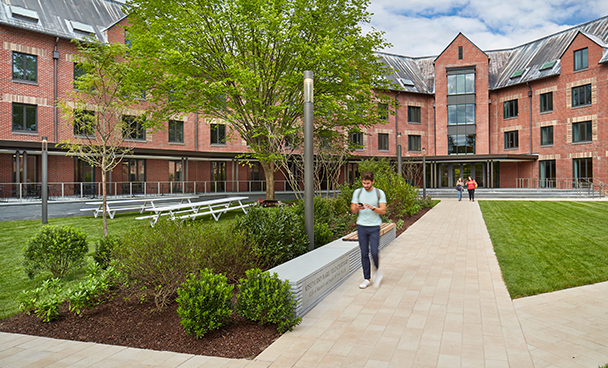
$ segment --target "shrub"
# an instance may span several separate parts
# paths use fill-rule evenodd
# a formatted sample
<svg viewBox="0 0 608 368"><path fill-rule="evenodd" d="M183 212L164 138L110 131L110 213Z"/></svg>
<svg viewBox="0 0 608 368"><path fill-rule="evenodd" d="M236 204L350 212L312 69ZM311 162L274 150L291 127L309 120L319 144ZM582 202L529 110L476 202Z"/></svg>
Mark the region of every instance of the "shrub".
<svg viewBox="0 0 608 368"><path fill-rule="evenodd" d="M82 267L88 248L86 234L69 226L60 227L47 225L42 227L38 233L28 241L27 245L24 249L24 259L23 266L29 278L32 279L38 274L44 271L50 271L54 278L62 278L72 271Z"/></svg>
<svg viewBox="0 0 608 368"><path fill-rule="evenodd" d="M117 236L110 235L98 240L95 251L93 255L94 260L97 262L102 269L106 269L114 258L113 254L114 250L120 246L121 242L121 238Z"/></svg>
<svg viewBox="0 0 608 368"><path fill-rule="evenodd" d="M201 271L197 278L195 274L191 274L187 281L181 284L181 287L177 291L178 296L177 301L179 305L177 312L181 319L181 323L189 334L194 334L196 338L200 338L207 332L218 328L222 326L232 313L231 304L231 300L233 287L228 285L226 277L220 274L214 274L207 269Z"/></svg>
<svg viewBox="0 0 608 368"><path fill-rule="evenodd" d="M252 321L260 322L260 324L271 323L276 323L279 333L291 330L301 322L301 318L296 316L295 312L296 302L293 298L288 281L283 282L279 279L276 273L271 276L268 272L263 272L259 269L251 269L246 274L246 279L242 279L238 285L239 293L237 296L237 312L242 316Z"/></svg>
<svg viewBox="0 0 608 368"><path fill-rule="evenodd" d="M101 270L101 268L98 264L94 264L90 268L85 280L81 281L77 286L69 291L67 297L69 311L75 315L80 316L85 308L91 309L103 302L103 298L107 293L109 289L115 285L119 273L110 265L105 270Z"/></svg>
<svg viewBox="0 0 608 368"><path fill-rule="evenodd" d="M305 253L308 248L308 242L304 228L304 222L296 207L283 206L272 208L264 208L260 206L250 206L246 215L242 216L237 219L237 227L242 230L247 242L253 245L255 254L259 262L260 267L267 269L283 263Z"/></svg>
<svg viewBox="0 0 608 368"><path fill-rule="evenodd" d="M60 308L64 301L64 292L61 280L57 278L53 278L44 281L41 286L33 290L22 292L19 298L20 300L20 310L28 315L33 311L42 322L49 322L58 318Z"/></svg>

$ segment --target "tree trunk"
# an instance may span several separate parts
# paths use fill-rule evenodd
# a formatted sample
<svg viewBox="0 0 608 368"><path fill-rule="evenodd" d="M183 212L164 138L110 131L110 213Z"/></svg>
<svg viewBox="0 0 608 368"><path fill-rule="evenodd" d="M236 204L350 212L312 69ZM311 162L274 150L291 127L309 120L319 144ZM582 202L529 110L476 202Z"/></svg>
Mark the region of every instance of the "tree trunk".
<svg viewBox="0 0 608 368"><path fill-rule="evenodd" d="M103 226L104 236L108 236L107 223L107 214L106 210L107 198L106 177L106 173L103 168L102 171L102 203L103 213L102 211Z"/></svg>
<svg viewBox="0 0 608 368"><path fill-rule="evenodd" d="M266 200L275 200L275 184L274 180L275 164L273 161L267 162L260 159L260 163L264 171L266 182Z"/></svg>

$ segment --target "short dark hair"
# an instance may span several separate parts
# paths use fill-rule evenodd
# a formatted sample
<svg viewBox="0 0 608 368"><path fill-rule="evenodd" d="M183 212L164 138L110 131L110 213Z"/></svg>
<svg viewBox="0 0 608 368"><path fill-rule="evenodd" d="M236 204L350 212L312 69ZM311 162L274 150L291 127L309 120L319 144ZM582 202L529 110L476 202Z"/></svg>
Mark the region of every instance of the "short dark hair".
<svg viewBox="0 0 608 368"><path fill-rule="evenodd" d="M366 180L374 181L374 176L372 172L368 171L362 173L361 178L362 182L364 180Z"/></svg>

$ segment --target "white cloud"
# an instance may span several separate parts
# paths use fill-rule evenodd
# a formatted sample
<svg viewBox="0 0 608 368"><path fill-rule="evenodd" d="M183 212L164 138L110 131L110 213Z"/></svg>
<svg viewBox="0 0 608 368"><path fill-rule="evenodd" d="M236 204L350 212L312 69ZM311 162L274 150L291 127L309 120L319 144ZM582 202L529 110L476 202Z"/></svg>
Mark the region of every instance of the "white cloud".
<svg viewBox="0 0 608 368"><path fill-rule="evenodd" d="M442 52L460 31L483 50L491 50L515 47L608 14L608 2L600 0L592 0L586 3L569 0L513 0L506 2L499 0L407 0L399 2L384 0L373 0L368 10L373 13L371 25L377 29L385 32L385 38L394 46L383 51L414 57L435 56Z"/></svg>

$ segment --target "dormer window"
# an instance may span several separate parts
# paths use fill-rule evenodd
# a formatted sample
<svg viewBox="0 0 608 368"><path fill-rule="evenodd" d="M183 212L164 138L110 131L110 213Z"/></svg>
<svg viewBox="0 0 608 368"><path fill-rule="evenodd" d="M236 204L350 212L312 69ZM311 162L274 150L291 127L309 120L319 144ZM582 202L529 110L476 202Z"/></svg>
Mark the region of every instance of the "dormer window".
<svg viewBox="0 0 608 368"><path fill-rule="evenodd" d="M10 7L11 13L13 18L17 19L22 20L32 21L37 23L39 21L39 17L37 12L36 11L16 6L11 5Z"/></svg>
<svg viewBox="0 0 608 368"><path fill-rule="evenodd" d="M588 68L588 48L584 48L584 49L574 51L574 58L573 62L574 66L574 71L576 71L583 70Z"/></svg>
<svg viewBox="0 0 608 368"><path fill-rule="evenodd" d="M74 31L76 31L88 34L94 34L95 32L93 26L83 23L76 21L70 21L72 27Z"/></svg>

